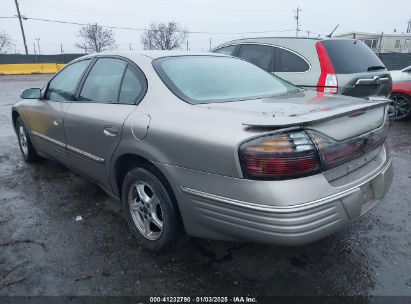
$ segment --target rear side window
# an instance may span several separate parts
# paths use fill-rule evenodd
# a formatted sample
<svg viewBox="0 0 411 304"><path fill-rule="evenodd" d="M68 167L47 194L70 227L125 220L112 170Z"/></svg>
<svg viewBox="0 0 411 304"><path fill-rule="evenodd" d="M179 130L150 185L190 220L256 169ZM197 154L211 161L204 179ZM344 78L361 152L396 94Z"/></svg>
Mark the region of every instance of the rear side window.
<svg viewBox="0 0 411 304"><path fill-rule="evenodd" d="M99 58L92 68L84 83L83 87L80 94L79 101L89 102L110 103L116 103L118 99L119 90L124 71L127 65L125 61L119 59L109 58Z"/></svg>
<svg viewBox="0 0 411 304"><path fill-rule="evenodd" d="M234 46L229 46L218 49L213 52L218 53L226 55L232 55L234 53L236 46L232 45Z"/></svg>
<svg viewBox="0 0 411 304"><path fill-rule="evenodd" d="M239 50L238 57L242 58L250 62L267 71L272 71L273 48L269 46L257 45L242 45Z"/></svg>
<svg viewBox="0 0 411 304"><path fill-rule="evenodd" d="M77 85L82 75L92 59L87 59L71 64L65 68L53 78L49 84L46 94L46 99L54 101L73 101Z"/></svg>
<svg viewBox="0 0 411 304"><path fill-rule="evenodd" d="M275 52L274 59L275 57L274 70L276 72L304 72L308 71L310 67L308 63L304 59L298 55L294 53L284 49L275 47Z"/></svg>
<svg viewBox="0 0 411 304"><path fill-rule="evenodd" d="M119 103L130 104L134 104L139 101L144 93L145 87L145 83L143 83L137 73L129 67L128 67L125 73L121 87L119 101Z"/></svg>
<svg viewBox="0 0 411 304"><path fill-rule="evenodd" d="M363 42L359 40L325 40L321 42L324 45L331 60L336 74L345 74L358 73L382 69L386 69L384 65L372 50Z"/></svg>

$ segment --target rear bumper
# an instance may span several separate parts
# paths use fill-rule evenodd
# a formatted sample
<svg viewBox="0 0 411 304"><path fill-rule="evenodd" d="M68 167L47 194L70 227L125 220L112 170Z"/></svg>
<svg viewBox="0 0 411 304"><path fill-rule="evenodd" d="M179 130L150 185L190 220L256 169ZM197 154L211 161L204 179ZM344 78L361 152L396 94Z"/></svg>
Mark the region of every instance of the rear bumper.
<svg viewBox="0 0 411 304"><path fill-rule="evenodd" d="M374 177L358 185L343 192L309 203L285 207L267 207L236 201L187 188L181 188L186 194L192 196L192 204L198 214L199 222L207 222L207 226L213 230L222 232L221 239L253 241L286 245L297 245L311 242L322 238L338 230L350 220L363 215L376 205L386 192L391 184L393 175L392 164L390 160L387 165Z"/></svg>
<svg viewBox="0 0 411 304"><path fill-rule="evenodd" d="M387 155L385 161L378 169L372 172L359 182L351 183L349 187L333 187L321 175L289 181L287 183L275 182L249 181L241 179L231 179L229 183L221 178L204 173L191 172L191 177L179 181L179 187L176 194L185 227L189 235L200 237L236 241L246 241L285 245L298 245L311 242L322 238L338 230L350 221L364 214L377 204L389 189L393 178L393 169L391 160ZM194 187L201 181L207 182L201 191ZM211 193L205 189L211 189L217 192L230 194L230 196ZM262 197L270 199L268 203L261 202L255 203ZM250 199L249 192L254 192L254 200ZM305 200L316 195L317 199ZM202 176L199 180L197 175Z"/></svg>

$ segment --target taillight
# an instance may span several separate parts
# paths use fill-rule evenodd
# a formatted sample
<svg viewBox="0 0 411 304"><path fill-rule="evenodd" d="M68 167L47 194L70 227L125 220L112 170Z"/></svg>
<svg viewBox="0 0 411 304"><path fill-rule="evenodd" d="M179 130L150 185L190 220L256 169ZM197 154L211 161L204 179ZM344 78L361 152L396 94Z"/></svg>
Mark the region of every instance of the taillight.
<svg viewBox="0 0 411 304"><path fill-rule="evenodd" d="M320 161L314 145L308 136L303 130L292 131L281 133L275 133L254 139L245 143L240 146L239 154L244 175L248 178L259 179L279 179L296 178L311 175L320 172Z"/></svg>
<svg viewBox="0 0 411 304"><path fill-rule="evenodd" d="M338 81L334 69L332 62L325 47L322 42L316 42L316 48L318 55L320 63L321 69L321 74L317 86L317 91L321 92L337 94L338 92Z"/></svg>
<svg viewBox="0 0 411 304"><path fill-rule="evenodd" d="M308 129L301 129L283 132L274 133L266 135L253 139L242 144L239 149L239 156L243 174L245 178L269 180L278 180L303 177L316 174L336 167L362 156L381 147L387 137L389 126L389 120L386 112L384 121L381 127L371 132L349 139L339 141L331 138L317 131Z"/></svg>
<svg viewBox="0 0 411 304"><path fill-rule="evenodd" d="M388 115L386 115L383 125L379 128L369 133L350 139L341 141L337 141L328 137L323 134L309 129L307 132L315 144L321 159L322 169L327 170L337 167L342 164L346 163L359 157L380 147L384 142L388 134L389 124Z"/></svg>

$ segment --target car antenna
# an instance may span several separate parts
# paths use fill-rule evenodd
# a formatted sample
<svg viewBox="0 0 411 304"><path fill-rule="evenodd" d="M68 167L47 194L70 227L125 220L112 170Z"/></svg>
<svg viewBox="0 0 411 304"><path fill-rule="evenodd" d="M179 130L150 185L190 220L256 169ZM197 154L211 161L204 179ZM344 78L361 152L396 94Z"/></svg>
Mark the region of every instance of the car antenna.
<svg viewBox="0 0 411 304"><path fill-rule="evenodd" d="M333 33L334 33L339 26L339 24L337 24L337 25L330 34L325 37L331 38Z"/></svg>

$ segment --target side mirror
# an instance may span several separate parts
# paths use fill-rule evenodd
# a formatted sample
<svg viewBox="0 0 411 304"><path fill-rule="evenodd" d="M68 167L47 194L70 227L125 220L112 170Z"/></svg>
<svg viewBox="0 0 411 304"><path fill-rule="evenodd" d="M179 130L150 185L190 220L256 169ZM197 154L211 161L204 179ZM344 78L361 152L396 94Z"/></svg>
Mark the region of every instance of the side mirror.
<svg viewBox="0 0 411 304"><path fill-rule="evenodd" d="M20 93L20 97L23 99L40 99L41 97L41 89L39 88L29 88L24 90Z"/></svg>

